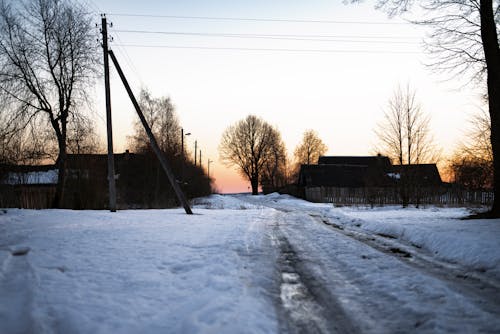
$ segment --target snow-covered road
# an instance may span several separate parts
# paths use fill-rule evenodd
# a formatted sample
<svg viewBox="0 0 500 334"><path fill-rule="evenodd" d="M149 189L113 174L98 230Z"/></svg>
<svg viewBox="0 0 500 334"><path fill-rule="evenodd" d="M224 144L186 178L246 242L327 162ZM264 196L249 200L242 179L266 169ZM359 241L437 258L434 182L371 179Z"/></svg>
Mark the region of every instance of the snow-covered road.
<svg viewBox="0 0 500 334"><path fill-rule="evenodd" d="M31 210L12 210L0 215L0 333L304 333L437 333L499 333L500 326L500 221L461 221L456 219L468 213L462 209L396 209L334 208L330 205L310 203L275 194L266 196L214 196L197 200L192 216L185 215L181 209L108 212L101 211Z"/></svg>

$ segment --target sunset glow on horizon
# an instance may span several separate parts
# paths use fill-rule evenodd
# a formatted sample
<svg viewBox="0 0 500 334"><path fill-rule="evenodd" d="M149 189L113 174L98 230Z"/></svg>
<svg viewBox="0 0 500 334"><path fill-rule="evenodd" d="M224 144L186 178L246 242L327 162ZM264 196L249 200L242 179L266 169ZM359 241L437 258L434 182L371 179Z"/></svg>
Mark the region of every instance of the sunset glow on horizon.
<svg viewBox="0 0 500 334"><path fill-rule="evenodd" d="M305 130L314 129L329 148L327 155L371 155L376 153L374 129L381 120L388 100L398 84L412 84L424 111L431 116L432 133L445 158L454 148L467 128L467 120L481 105L481 87L473 87L432 72L425 64L431 62L420 44L426 32L398 18L390 20L381 12L375 10L372 3L346 5L324 0L261 2L254 3L214 1L209 3L201 1L148 1L140 3L129 1L104 0L89 2L93 12L106 14L113 26L109 32L114 39L110 45L122 65L135 92L146 86L154 96L170 96L176 108L182 128L191 133L184 144L192 156L195 142L202 151L202 164L206 170L208 159L213 161L209 169L217 190L224 193L248 192L249 182L219 160L218 148L223 130L252 113L279 129L291 157ZM131 135L135 112L113 68L111 78L115 153L128 149L127 136ZM96 89L97 96L95 108L99 128L104 135L104 89L101 83Z"/></svg>

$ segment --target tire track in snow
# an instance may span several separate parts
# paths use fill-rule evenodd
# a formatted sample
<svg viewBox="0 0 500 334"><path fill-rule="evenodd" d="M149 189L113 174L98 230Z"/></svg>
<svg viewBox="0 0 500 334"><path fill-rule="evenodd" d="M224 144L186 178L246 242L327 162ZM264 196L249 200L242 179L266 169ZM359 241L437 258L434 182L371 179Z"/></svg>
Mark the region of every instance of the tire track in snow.
<svg viewBox="0 0 500 334"><path fill-rule="evenodd" d="M392 256L416 269L420 272L438 279L446 284L449 288L472 299L480 309L489 313L496 314L500 314L500 301L498 298L498 291L500 291L500 283L486 278L450 263L440 261L436 259L413 246L404 245L391 237L380 235L377 236L370 233L351 229L347 229L340 225L335 223L318 213L313 213L309 212L308 215L314 219L318 223L326 225L333 231L360 242L376 250L388 255Z"/></svg>
<svg viewBox="0 0 500 334"><path fill-rule="evenodd" d="M357 333L359 331L351 322L340 305L336 300L305 267L302 261L291 245L288 240L279 230L279 224L276 224L274 230L280 252L278 261L280 277L280 295L281 305L285 314L286 322L286 329L291 333Z"/></svg>
<svg viewBox="0 0 500 334"><path fill-rule="evenodd" d="M11 254L7 254L1 266L0 279L0 295L2 299L12 301L9 303L0 304L0 323L2 332L14 334L19 333L30 333L35 332L33 326L33 320L31 316L31 307L33 296L31 285L35 280L32 269L26 258L25 254L16 254L15 250Z"/></svg>

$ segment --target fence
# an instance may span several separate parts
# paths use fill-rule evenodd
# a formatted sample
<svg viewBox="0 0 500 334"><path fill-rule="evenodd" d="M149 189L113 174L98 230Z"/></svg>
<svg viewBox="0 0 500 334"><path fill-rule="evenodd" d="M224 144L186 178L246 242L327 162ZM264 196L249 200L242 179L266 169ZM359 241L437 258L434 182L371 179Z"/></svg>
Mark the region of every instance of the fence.
<svg viewBox="0 0 500 334"><path fill-rule="evenodd" d="M401 192L399 188L377 188L373 187L367 188L350 188L328 187L309 187L305 189L305 198L310 201L314 202L331 203L335 205L368 205L372 206L395 205L402 203ZM493 192L485 191L471 191L463 189L448 187L430 187L428 188L421 188L413 190L408 196L408 204L419 205L460 206L471 206L491 205L494 197Z"/></svg>
<svg viewBox="0 0 500 334"><path fill-rule="evenodd" d="M9 186L0 186L0 207L5 208L13 207L15 208L38 209L44 209L52 207L52 202L55 195L55 186Z"/></svg>

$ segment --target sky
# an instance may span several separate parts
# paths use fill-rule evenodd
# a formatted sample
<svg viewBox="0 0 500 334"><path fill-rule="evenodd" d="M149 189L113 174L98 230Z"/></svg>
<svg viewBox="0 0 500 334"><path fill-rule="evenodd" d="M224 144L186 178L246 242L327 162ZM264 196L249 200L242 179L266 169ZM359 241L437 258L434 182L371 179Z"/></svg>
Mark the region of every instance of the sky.
<svg viewBox="0 0 500 334"><path fill-rule="evenodd" d="M85 0L100 25L100 14L104 12L113 26L108 29L113 39L110 43L135 93L143 87L147 88L156 96L171 96L184 131L191 134L185 141L186 147L193 152L195 140L202 151L202 162L205 169L210 158L210 175L215 178L217 190L224 193L248 191L249 182L241 178L234 168L223 164L219 159L218 147L222 133L229 126L253 113L278 128L291 156L306 129L315 129L328 147L328 155L374 155L377 140L374 129L382 119L387 102L398 85L410 84L415 90L424 111L431 116L431 130L444 158L465 135L469 117L480 108L480 90L472 84L437 73L427 65L432 61L423 51L422 41L426 31L399 18L388 19L384 13L374 9L374 3L370 1L348 6L341 1L322 0L302 1L147 1ZM132 135L132 125L137 116L113 67L111 75L114 150L119 153L128 149L127 136ZM96 88L95 110L99 129L105 133L104 89L101 82Z"/></svg>

